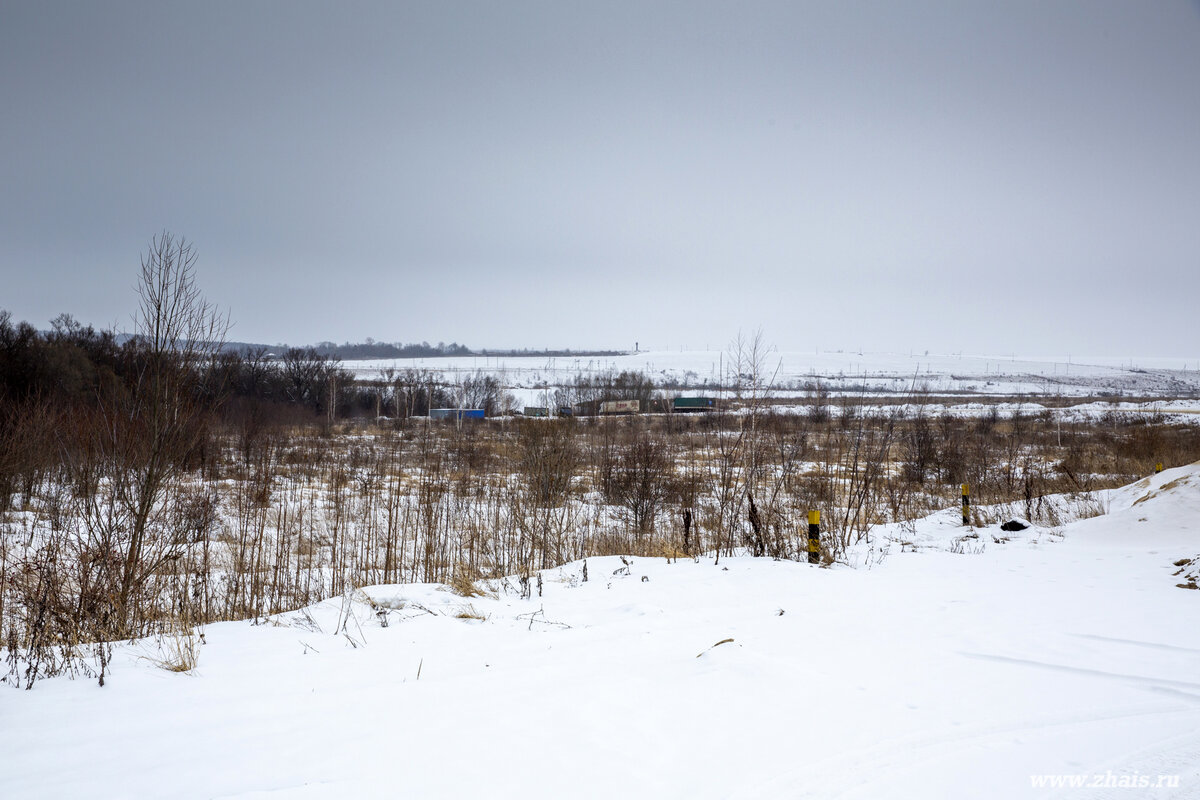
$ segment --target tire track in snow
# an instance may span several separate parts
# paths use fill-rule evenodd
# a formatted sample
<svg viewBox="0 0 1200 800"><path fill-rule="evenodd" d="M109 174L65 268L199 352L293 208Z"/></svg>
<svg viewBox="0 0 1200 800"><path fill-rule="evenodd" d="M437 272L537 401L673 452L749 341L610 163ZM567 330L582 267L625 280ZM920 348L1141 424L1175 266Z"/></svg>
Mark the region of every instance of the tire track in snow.
<svg viewBox="0 0 1200 800"><path fill-rule="evenodd" d="M1200 655L1200 649L1159 643L1128 639L1111 637L1093 634L1073 634L1075 637L1103 642L1114 643L1153 649L1196 654Z"/></svg>
<svg viewBox="0 0 1200 800"><path fill-rule="evenodd" d="M1000 655L982 653L960 652L964 657L998 663L1005 663L1074 674L1131 682L1146 688L1157 686L1164 686L1200 689L1200 683L1167 679L1161 679L1150 676L1111 672L1095 669Z"/></svg>
<svg viewBox="0 0 1200 800"><path fill-rule="evenodd" d="M928 769L929 765L956 758L966 751L1000 738L1007 740L1014 734L1044 732L1057 729L1068 729L1121 720L1194 712L1173 702L1169 705L1116 712L1059 715L1018 723L990 725L956 730L932 735L894 737L840 758L823 760L819 763L806 763L732 795L739 800L754 798L798 797L835 798L857 794L874 798L891 796L885 789L893 782L889 776L918 769ZM866 776L853 785L847 785L854 775ZM829 777L811 778L815 772L825 773Z"/></svg>
<svg viewBox="0 0 1200 800"><path fill-rule="evenodd" d="M1101 800L1128 800L1133 797L1176 798L1200 798L1200 731L1190 731L1183 734L1168 737L1137 749L1120 758L1091 764L1087 769L1080 772L1089 776L1112 775L1117 778L1146 776L1153 783L1161 776L1179 776L1178 788L1134 789L1116 786L1099 786L1082 789L1058 789L1045 797L1054 798L1084 796Z"/></svg>

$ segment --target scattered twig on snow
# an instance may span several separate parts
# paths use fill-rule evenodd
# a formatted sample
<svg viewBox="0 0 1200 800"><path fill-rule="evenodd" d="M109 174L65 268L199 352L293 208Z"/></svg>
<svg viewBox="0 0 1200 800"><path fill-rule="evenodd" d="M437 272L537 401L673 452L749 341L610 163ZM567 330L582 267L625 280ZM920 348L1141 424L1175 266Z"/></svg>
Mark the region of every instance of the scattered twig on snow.
<svg viewBox="0 0 1200 800"><path fill-rule="evenodd" d="M721 645L734 642L734 638L726 638L716 643L695 656L698 658L710 651Z"/></svg>
<svg viewBox="0 0 1200 800"><path fill-rule="evenodd" d="M528 629L531 630L534 622L538 622L542 624L557 626L569 630L571 626L565 623L547 620L544 617L544 607L536 611L525 614L517 615L516 619L521 619L527 617L529 618L529 624ZM541 615L543 619L536 619L537 615Z"/></svg>

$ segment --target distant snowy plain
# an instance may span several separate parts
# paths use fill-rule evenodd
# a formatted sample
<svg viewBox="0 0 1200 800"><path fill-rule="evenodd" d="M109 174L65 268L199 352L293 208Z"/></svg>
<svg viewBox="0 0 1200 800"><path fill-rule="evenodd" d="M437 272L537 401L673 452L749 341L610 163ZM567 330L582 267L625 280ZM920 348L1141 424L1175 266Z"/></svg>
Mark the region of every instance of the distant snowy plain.
<svg viewBox="0 0 1200 800"><path fill-rule="evenodd" d="M1176 358L1151 357L1127 359L1066 356L1037 357L838 352L771 351L763 360L763 372L779 396L800 395L806 386L818 384L830 392L859 391L865 386L871 391L904 396L915 391L989 396L1104 397L1119 400L1126 397L1200 397L1200 357ZM578 375L640 370L659 383L683 384L698 390L715 386L735 371L730 354L724 351L669 351L663 350L608 357L519 356L392 359L346 362L345 366L362 379L378 379L385 370L423 369L437 373L450 384L479 371L496 375L525 402L534 405L549 405L554 388L567 384Z"/></svg>
<svg viewBox="0 0 1200 800"><path fill-rule="evenodd" d="M992 524L964 529L955 508L910 523L882 526L833 568L765 559L598 558L567 565L542 572L543 588L524 600L515 579L491 583L486 596L463 597L437 585L374 586L272 619L208 625L195 672L177 675L155 665L162 655L154 641L121 645L105 688L87 680L48 679L30 691L0 690L0 797L363 798L897 798L1200 797L1200 592L1176 587L1188 577L1176 561L1200 558L1200 464L1166 471L1119 490L1056 500L1069 523L1006 534L995 523L1021 513L1020 507L978 509ZM1038 787L1047 777L1109 781L1094 788ZM1129 781L1160 782L1175 785L1131 790Z"/></svg>

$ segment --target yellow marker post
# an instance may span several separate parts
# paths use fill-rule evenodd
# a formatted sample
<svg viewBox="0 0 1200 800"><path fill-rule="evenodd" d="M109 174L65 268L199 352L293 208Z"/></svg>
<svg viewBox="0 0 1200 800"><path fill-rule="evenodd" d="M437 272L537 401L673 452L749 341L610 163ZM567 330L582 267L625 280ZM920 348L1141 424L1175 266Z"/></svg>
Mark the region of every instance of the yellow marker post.
<svg viewBox="0 0 1200 800"><path fill-rule="evenodd" d="M819 510L810 510L808 513L808 557L809 563L819 563L820 557L820 514Z"/></svg>
<svg viewBox="0 0 1200 800"><path fill-rule="evenodd" d="M1158 462L1155 469L1155 473L1161 473L1163 470L1164 466L1162 462Z"/></svg>
<svg viewBox="0 0 1200 800"><path fill-rule="evenodd" d="M970 505L969 488L969 484L964 483L961 485L962 501L962 523L965 527L969 525L969 509Z"/></svg>

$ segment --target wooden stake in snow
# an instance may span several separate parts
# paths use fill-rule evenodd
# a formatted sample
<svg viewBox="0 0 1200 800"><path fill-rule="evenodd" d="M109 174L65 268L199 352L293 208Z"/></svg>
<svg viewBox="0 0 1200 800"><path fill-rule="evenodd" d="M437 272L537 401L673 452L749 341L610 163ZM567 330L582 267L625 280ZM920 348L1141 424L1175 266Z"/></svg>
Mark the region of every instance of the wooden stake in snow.
<svg viewBox="0 0 1200 800"><path fill-rule="evenodd" d="M808 559L809 563L819 563L820 559L820 514L819 510L810 510L808 513Z"/></svg>

